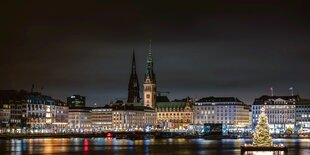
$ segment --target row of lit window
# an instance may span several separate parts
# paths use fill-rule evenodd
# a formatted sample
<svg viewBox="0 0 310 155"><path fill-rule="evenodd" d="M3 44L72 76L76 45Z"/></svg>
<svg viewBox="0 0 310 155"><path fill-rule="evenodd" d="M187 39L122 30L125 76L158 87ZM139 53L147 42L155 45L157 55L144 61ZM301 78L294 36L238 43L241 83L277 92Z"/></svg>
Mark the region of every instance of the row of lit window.
<svg viewBox="0 0 310 155"><path fill-rule="evenodd" d="M194 107L194 110L197 110L195 109L200 110L207 110L222 109L228 109L226 108L230 109L234 109L239 108L240 109L244 107L238 106L234 106L236 105L232 106L217 106L213 107L215 106L209 107L211 106L205 107L199 107L201 108L197 107Z"/></svg>
<svg viewBox="0 0 310 155"><path fill-rule="evenodd" d="M169 113L171 114L165 113L167 114L163 113L163 114L160 113L157 115L162 116L170 116L168 115L173 116L171 115L175 116L179 116L179 115L183 116L183 113ZM189 116L191 114L189 113L185 113L186 116Z"/></svg>
<svg viewBox="0 0 310 155"><path fill-rule="evenodd" d="M212 117L208 116L210 117L204 116L198 116L195 118L200 119L211 119L224 120L231 119L229 120L233 119L237 119L234 117L218 117L210 116Z"/></svg>

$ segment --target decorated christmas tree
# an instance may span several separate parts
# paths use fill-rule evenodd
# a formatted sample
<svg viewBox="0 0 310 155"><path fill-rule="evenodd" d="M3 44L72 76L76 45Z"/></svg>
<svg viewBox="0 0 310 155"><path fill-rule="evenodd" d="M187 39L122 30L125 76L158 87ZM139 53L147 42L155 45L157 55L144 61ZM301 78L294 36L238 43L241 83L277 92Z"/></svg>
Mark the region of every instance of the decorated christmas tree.
<svg viewBox="0 0 310 155"><path fill-rule="evenodd" d="M270 132L268 131L270 131L268 122L268 118L265 113L265 109L264 106L261 110L261 114L259 116L258 123L256 127L254 132L253 145L256 146L272 146L273 144L272 138Z"/></svg>

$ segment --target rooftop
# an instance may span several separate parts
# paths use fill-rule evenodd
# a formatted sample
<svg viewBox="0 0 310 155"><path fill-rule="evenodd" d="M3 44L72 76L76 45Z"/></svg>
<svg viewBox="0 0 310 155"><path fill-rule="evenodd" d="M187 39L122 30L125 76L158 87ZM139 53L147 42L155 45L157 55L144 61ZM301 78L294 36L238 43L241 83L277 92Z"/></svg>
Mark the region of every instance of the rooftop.
<svg viewBox="0 0 310 155"><path fill-rule="evenodd" d="M208 97L202 98L195 102L243 102L238 99L239 98L233 97L215 97L212 96Z"/></svg>
<svg viewBox="0 0 310 155"><path fill-rule="evenodd" d="M186 102L160 102L156 103L156 108L184 108L186 106Z"/></svg>
<svg viewBox="0 0 310 155"><path fill-rule="evenodd" d="M297 104L302 105L310 105L310 99L302 99L298 102L297 103Z"/></svg>
<svg viewBox="0 0 310 155"><path fill-rule="evenodd" d="M289 96L272 96L264 95L258 98L255 98L253 105L261 105L267 103L265 102L269 102L269 104L272 104L274 100L276 100L281 99L289 102L293 102L295 101L296 103L301 100L300 96L299 95Z"/></svg>

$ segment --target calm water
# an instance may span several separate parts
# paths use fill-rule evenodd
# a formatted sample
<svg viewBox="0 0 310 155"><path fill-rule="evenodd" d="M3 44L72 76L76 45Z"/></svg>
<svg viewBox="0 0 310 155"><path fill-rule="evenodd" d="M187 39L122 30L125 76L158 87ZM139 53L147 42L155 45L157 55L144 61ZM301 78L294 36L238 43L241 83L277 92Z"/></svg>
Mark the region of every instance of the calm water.
<svg viewBox="0 0 310 155"><path fill-rule="evenodd" d="M69 138L57 139L45 138L43 139L22 139L0 140L0 145L1 155L4 154L86 154L84 155L93 154L109 155L114 154L127 154L131 155L135 154L162 155L171 155L180 154L184 155L205 154L220 154L231 155L236 154L240 155L240 145L251 142L251 140L235 139L216 140L194 139L167 139L145 140L108 139L106 138ZM293 155L297 154L306 155L310 155L310 139L278 139L273 141L276 144L282 143L290 148L288 154ZM264 154L262 155L272 154L272 152L257 153L257 152L253 154Z"/></svg>

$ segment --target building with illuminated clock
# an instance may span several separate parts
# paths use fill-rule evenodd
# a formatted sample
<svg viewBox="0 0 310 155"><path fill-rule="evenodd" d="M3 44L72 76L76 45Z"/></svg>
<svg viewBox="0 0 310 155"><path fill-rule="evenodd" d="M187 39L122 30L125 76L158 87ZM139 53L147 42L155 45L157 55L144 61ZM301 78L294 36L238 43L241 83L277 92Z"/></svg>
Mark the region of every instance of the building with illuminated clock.
<svg viewBox="0 0 310 155"><path fill-rule="evenodd" d="M144 106L151 107L151 108L155 108L156 107L155 103L156 105L157 88L156 79L153 67L153 63L152 52L151 41L150 44L149 51L147 59L146 70L145 74L143 88L144 86Z"/></svg>

